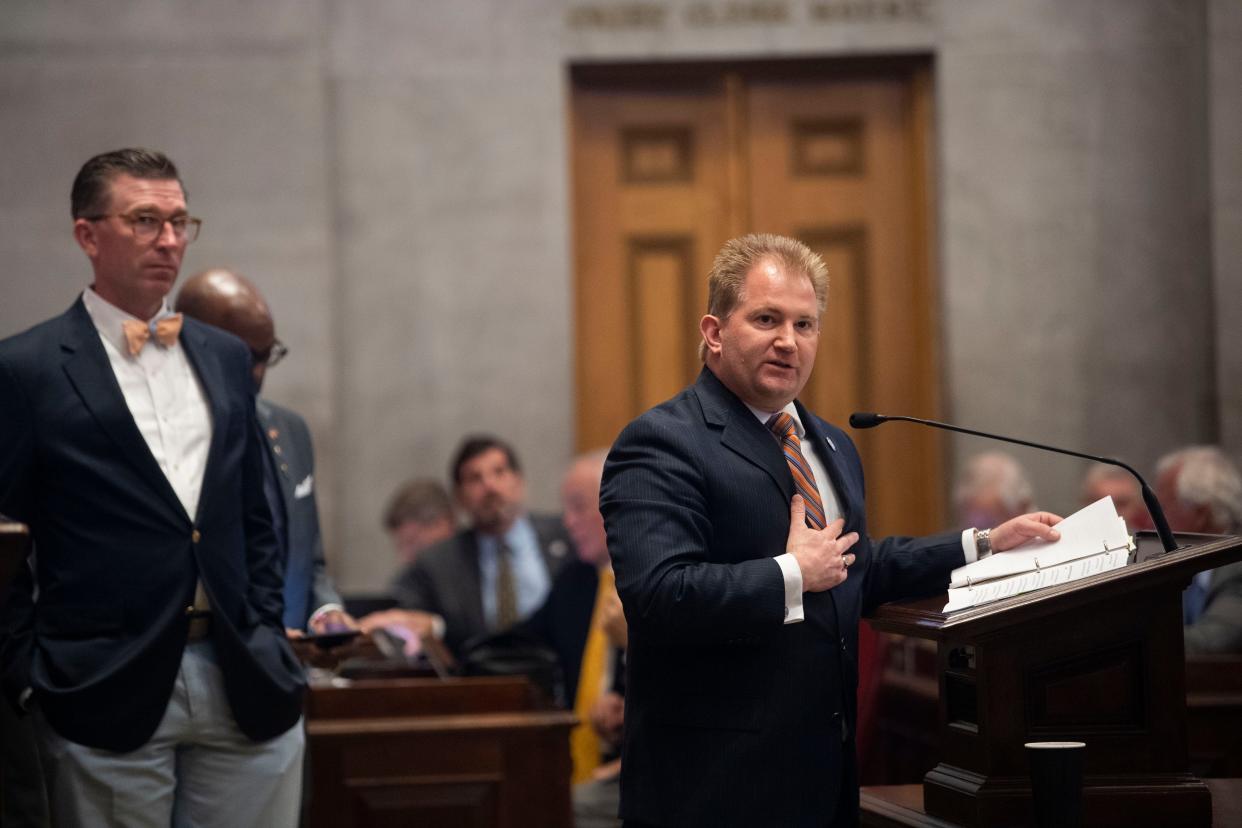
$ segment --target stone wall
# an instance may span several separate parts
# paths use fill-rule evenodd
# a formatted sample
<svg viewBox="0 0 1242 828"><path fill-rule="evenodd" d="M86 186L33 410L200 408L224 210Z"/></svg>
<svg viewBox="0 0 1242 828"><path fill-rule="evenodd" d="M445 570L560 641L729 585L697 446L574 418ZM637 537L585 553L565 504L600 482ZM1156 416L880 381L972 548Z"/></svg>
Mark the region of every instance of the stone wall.
<svg viewBox="0 0 1242 828"><path fill-rule="evenodd" d="M69 235L68 187L75 168L94 152L134 143L164 148L180 165L204 232L187 257L185 272L225 263L251 275L267 293L292 356L269 375L269 395L305 413L317 437L321 502L334 572L347 589L380 587L392 567L378 517L389 490L412 474L442 475L457 437L480 428L507 435L525 458L534 504L554 508L558 474L571 453L573 409L567 79L572 62L766 58L919 52L934 55L937 113L934 183L947 416L968 424L1125 457L1145 470L1166 446L1222 438L1242 451L1242 334L1226 321L1242 313L1242 181L1237 154L1242 108L1234 89L1242 60L1242 17L1232 2L965 0L738 0L559 2L555 0L186 2L182 0L120 0L104 3L11 1L0 6L0 254L6 262L0 336L67 307L90 273ZM1081 464L1027 454L1043 506L1072 509ZM951 444L958 460L984 445L964 439Z"/></svg>

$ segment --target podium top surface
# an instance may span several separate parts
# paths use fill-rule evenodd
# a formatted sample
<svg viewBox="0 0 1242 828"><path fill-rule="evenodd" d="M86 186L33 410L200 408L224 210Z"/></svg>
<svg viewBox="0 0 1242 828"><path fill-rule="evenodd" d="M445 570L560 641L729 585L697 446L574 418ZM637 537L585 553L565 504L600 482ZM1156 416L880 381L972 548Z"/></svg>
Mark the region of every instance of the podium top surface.
<svg viewBox="0 0 1242 828"><path fill-rule="evenodd" d="M1154 533L1145 531L1135 535L1137 549L1126 566L1080 579L950 613L942 612L948 598L944 592L927 598L881 605L868 619L874 628L881 631L937 640L975 634L1001 624L1012 625L1119 595L1164 584L1179 591L1185 588L1197 572L1218 567L1242 559L1242 537L1180 533L1175 535L1179 548L1166 553Z"/></svg>

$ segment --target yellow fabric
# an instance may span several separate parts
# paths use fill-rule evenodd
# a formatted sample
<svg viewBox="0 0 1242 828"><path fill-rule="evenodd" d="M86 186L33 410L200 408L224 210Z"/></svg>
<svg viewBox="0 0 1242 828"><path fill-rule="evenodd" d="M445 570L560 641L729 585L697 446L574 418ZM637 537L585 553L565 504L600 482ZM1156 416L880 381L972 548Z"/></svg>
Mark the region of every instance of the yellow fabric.
<svg viewBox="0 0 1242 828"><path fill-rule="evenodd" d="M137 320L124 320L122 324L128 350L131 356L136 356L151 337L151 325ZM169 347L176 341L182 326L182 315L178 313L169 315L158 320L154 325L156 338L164 347Z"/></svg>
<svg viewBox="0 0 1242 828"><path fill-rule="evenodd" d="M595 603L587 639L583 653L575 700L574 711L581 722L570 732L570 744L573 767L572 783L576 784L591 779L593 770L601 763L601 743L590 722L590 711L600 694L609 648L608 640L602 627L602 613L605 603L611 595L615 595L615 580L611 568L600 571Z"/></svg>

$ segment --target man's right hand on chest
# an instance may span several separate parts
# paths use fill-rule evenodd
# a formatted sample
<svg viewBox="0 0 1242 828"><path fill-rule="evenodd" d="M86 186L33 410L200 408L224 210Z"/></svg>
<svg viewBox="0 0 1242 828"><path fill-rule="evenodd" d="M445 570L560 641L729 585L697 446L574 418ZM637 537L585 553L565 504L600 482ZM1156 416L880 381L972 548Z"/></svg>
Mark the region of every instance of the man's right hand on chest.
<svg viewBox="0 0 1242 828"><path fill-rule="evenodd" d="M848 567L855 561L855 555L848 551L859 539L858 533L852 532L842 536L843 519L837 519L821 530L807 526L805 516L805 505L801 495L794 495L791 502L790 528L785 550L797 561L802 577L804 592L821 592L832 588L845 581L848 575Z"/></svg>

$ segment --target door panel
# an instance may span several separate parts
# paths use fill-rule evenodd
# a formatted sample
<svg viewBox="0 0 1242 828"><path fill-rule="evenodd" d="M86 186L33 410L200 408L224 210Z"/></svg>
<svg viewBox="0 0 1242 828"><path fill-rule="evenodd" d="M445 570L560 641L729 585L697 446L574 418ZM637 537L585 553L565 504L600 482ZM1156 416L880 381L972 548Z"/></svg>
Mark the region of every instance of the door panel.
<svg viewBox="0 0 1242 828"><path fill-rule="evenodd" d="M697 372L698 321L706 302L705 272L722 238L727 237L728 169L722 83L712 80L651 89L616 86L576 88L573 101L577 360L577 443L583 447L607 446L632 417L678 392Z"/></svg>

